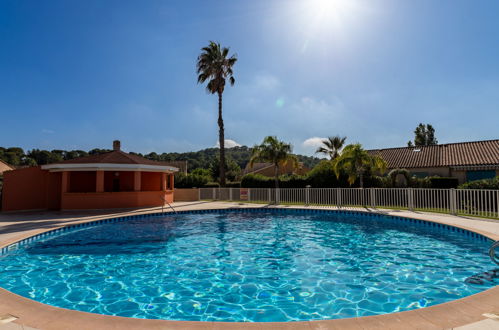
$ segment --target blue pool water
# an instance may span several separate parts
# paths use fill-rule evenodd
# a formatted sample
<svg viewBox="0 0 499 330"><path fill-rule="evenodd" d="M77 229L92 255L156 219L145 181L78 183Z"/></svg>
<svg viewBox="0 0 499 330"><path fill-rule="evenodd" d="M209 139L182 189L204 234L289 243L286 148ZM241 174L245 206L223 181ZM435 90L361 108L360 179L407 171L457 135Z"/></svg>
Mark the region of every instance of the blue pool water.
<svg viewBox="0 0 499 330"><path fill-rule="evenodd" d="M35 241L0 257L0 286L15 293L50 305L89 312L140 318L212 321L291 321L341 318L397 312L443 303L479 292L498 283L487 282L483 285L472 285L464 282L467 277L493 269L493 265L487 255L488 241L443 228L431 227L387 217L337 213L311 214L296 212L261 211L256 213L230 212L199 214L184 214L136 219L75 229Z"/></svg>

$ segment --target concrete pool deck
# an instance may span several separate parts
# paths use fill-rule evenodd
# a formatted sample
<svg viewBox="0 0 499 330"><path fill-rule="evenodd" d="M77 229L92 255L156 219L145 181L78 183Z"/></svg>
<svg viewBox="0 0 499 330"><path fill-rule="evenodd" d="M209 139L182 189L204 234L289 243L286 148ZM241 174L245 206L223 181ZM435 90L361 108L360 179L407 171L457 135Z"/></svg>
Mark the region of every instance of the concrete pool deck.
<svg viewBox="0 0 499 330"><path fill-rule="evenodd" d="M21 329L146 329L279 329L312 329L316 330L343 329L458 329L466 330L479 329L499 329L499 313L499 285L490 289L468 297L442 304L420 309L403 312L357 318L301 322L266 323L202 322L192 322L138 319L87 313L59 308L39 303L4 290L0 288L0 330ZM0 213L0 248L30 236L67 225L120 216L160 212L162 208L148 208L136 210L118 210L42 212ZM433 221L450 225L473 231L485 235L494 240L499 240L499 221L432 213L362 208L340 208L350 210L372 212ZM199 202L177 202L172 205L178 210L275 207L286 208L313 208L335 210L331 207L271 206L260 204L228 202ZM490 269L498 268L491 262Z"/></svg>

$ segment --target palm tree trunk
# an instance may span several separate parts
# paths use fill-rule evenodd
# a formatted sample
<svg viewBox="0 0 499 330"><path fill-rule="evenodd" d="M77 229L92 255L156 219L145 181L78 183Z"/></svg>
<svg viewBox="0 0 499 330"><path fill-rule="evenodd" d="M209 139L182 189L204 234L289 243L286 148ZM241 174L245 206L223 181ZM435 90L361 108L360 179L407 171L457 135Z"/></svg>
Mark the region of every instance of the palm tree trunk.
<svg viewBox="0 0 499 330"><path fill-rule="evenodd" d="M220 90L218 93L218 118L219 134L220 156L219 168L220 184L221 187L225 187L226 183L225 172L225 159L224 136L224 124L222 116L222 93Z"/></svg>
<svg viewBox="0 0 499 330"><path fill-rule="evenodd" d="M360 172L359 175L360 184L360 188L363 188L364 187L363 180L363 172Z"/></svg>
<svg viewBox="0 0 499 330"><path fill-rule="evenodd" d="M279 187L279 167L276 163L275 165L275 188L278 189Z"/></svg>

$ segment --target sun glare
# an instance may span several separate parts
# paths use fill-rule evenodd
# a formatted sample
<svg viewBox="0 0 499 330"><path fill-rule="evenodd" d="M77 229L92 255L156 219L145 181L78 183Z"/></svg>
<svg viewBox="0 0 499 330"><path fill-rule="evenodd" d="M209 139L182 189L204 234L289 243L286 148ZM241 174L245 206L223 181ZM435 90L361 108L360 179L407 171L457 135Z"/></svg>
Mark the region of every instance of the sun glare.
<svg viewBox="0 0 499 330"><path fill-rule="evenodd" d="M310 23L324 26L325 25L339 25L344 24L349 17L355 14L355 7L354 0L306 0L304 2L306 18L311 20Z"/></svg>
<svg viewBox="0 0 499 330"><path fill-rule="evenodd" d="M324 45L331 41L335 41L335 48L351 39L362 22L365 15L368 11L361 0L296 0L294 8L295 16L300 23L297 26L300 32L305 35L302 51L306 51L311 45L319 42Z"/></svg>

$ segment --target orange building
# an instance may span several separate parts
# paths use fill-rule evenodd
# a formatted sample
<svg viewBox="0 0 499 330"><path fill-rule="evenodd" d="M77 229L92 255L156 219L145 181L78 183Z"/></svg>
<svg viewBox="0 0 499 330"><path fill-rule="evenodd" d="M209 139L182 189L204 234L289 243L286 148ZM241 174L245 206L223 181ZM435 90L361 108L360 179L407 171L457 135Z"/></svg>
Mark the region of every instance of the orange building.
<svg viewBox="0 0 499 330"><path fill-rule="evenodd" d="M120 141L113 141L113 151L36 167L25 168L5 172L2 197L2 211L53 209L90 209L129 208L159 206L173 202L174 178L173 174L179 170L162 162L152 161L136 155L126 153L120 150Z"/></svg>

